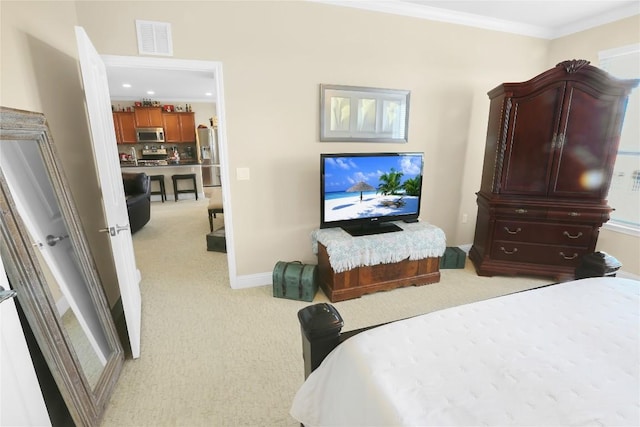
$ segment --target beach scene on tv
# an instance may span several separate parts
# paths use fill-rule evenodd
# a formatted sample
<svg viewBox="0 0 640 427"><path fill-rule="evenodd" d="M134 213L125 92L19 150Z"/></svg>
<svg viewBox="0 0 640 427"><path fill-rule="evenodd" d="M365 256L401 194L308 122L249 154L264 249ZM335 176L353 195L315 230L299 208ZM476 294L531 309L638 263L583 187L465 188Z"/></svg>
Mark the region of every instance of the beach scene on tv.
<svg viewBox="0 0 640 427"><path fill-rule="evenodd" d="M402 156L340 157L328 157L324 159L324 221L328 222L382 216L391 216L418 213L421 187L422 155L400 155Z"/></svg>

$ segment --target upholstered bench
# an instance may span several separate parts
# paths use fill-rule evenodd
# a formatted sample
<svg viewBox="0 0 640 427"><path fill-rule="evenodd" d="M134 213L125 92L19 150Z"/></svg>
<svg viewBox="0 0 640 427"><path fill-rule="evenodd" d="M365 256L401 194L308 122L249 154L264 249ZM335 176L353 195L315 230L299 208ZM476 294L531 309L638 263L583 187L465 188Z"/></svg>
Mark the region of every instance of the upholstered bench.
<svg viewBox="0 0 640 427"><path fill-rule="evenodd" d="M407 223L395 222L403 231L367 236L353 237L340 228L317 229L312 234L312 251L318 255L318 267L319 283L331 303L359 297L365 294L412 285L418 286L440 282L439 258L446 252L446 237L443 230L425 222Z"/></svg>
<svg viewBox="0 0 640 427"><path fill-rule="evenodd" d="M213 232L213 220L218 213L223 214L223 207L222 200L217 198L211 197L208 207L208 214L210 227L210 231Z"/></svg>

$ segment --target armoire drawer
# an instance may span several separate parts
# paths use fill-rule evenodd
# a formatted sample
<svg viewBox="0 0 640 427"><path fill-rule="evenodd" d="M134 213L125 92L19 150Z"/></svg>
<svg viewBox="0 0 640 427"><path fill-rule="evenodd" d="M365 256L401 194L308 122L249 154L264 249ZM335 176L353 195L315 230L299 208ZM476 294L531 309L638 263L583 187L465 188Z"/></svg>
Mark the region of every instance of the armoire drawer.
<svg viewBox="0 0 640 427"><path fill-rule="evenodd" d="M594 223L602 223L608 221L610 215L600 212L587 211L573 210L549 210L547 214L547 218L551 220L572 221Z"/></svg>
<svg viewBox="0 0 640 427"><path fill-rule="evenodd" d="M525 221L505 220L496 220L494 231L494 240L499 240L525 242L577 246L588 246L591 240L593 227L592 226Z"/></svg>
<svg viewBox="0 0 640 427"><path fill-rule="evenodd" d="M506 207L503 206L494 208L495 217L506 218L504 217L511 218L534 219L543 219L547 217L547 210L542 208L518 207Z"/></svg>
<svg viewBox="0 0 640 427"><path fill-rule="evenodd" d="M562 246L495 240L493 244L491 252L491 258L497 260L532 263L539 264L545 264L575 267L583 255L587 253L587 248L583 247L578 247Z"/></svg>

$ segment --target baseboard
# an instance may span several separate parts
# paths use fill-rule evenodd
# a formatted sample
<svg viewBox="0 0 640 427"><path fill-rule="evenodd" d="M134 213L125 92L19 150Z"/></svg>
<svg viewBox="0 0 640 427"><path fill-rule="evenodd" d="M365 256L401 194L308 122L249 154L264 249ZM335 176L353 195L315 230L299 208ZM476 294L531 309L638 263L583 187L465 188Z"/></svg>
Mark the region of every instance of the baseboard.
<svg viewBox="0 0 640 427"><path fill-rule="evenodd" d="M272 285L273 277L272 272L263 272L265 273L260 273L248 275L238 276L236 278L235 286L232 286L233 289L242 289L263 286ZM624 271L619 271L617 274L618 277L636 280L640 280L640 276L635 275ZM465 244L457 246L468 254L472 245L472 244Z"/></svg>
<svg viewBox="0 0 640 427"><path fill-rule="evenodd" d="M232 286L233 289L242 289L256 287L260 286L271 285L273 280L273 272L266 272L264 273L259 273L250 275L236 276L235 286Z"/></svg>
<svg viewBox="0 0 640 427"><path fill-rule="evenodd" d="M458 247L462 250L468 255L471 248L472 244L465 244L463 245L459 245Z"/></svg>
<svg viewBox="0 0 640 427"><path fill-rule="evenodd" d="M188 200L195 200L195 195L192 193L179 193L179 201ZM162 202L162 199L160 195L151 195L150 198L151 202ZM167 197L166 201L175 202L175 198L174 193L167 193L166 196ZM198 200L207 199L206 193L202 192L198 194Z"/></svg>

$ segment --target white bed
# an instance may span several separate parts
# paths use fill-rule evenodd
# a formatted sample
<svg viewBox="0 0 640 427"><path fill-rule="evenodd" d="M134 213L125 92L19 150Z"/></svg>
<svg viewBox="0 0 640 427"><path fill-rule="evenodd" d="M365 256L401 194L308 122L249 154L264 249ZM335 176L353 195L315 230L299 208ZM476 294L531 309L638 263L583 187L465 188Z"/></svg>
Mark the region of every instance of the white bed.
<svg viewBox="0 0 640 427"><path fill-rule="evenodd" d="M584 426L589 425L640 426L640 281L616 278L590 278L547 287L448 309L377 327L353 336L334 349L308 378L296 394L290 414L306 426L474 426L479 425L502 426Z"/></svg>

